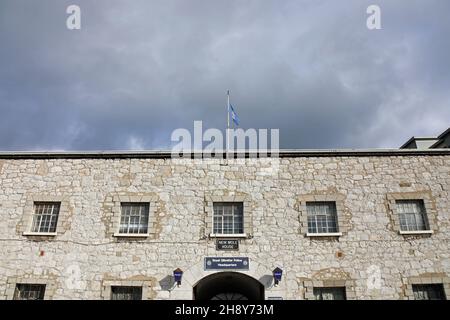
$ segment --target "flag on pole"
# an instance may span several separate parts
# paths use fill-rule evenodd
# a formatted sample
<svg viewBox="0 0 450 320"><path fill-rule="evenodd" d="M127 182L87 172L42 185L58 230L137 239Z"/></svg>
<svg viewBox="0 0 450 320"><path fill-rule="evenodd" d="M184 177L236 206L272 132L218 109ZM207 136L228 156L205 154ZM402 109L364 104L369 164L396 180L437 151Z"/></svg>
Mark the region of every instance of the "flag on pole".
<svg viewBox="0 0 450 320"><path fill-rule="evenodd" d="M237 125L239 125L239 119L231 104L228 106L230 106L230 110L231 116L232 121Z"/></svg>

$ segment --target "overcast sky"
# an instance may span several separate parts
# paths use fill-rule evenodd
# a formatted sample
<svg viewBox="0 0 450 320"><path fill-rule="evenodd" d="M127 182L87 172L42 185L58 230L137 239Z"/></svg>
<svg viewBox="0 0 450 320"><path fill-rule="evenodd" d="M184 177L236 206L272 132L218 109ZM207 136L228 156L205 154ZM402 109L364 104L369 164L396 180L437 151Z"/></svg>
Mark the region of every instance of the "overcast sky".
<svg viewBox="0 0 450 320"><path fill-rule="evenodd" d="M182 0L178 1L60 0L0 0L0 150L170 149L170 133L177 128L193 129L193 120L203 120L203 127L223 129L226 125L226 90L231 89L231 101L240 119L242 128L279 128L281 148L366 148L397 147L414 135L436 136L450 126L450 0L395 1L333 0L256 0ZM382 30L368 30L366 7L377 3L381 8ZM81 30L68 30L66 9L71 3L81 6Z"/></svg>

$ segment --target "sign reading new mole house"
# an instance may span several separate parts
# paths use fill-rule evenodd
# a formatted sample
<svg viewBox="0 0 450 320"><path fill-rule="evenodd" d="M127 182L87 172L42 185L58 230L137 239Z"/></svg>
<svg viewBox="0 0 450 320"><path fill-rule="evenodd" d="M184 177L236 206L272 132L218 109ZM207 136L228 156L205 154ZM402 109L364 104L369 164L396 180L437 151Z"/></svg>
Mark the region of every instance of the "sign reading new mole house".
<svg viewBox="0 0 450 320"><path fill-rule="evenodd" d="M216 244L216 250L238 250L239 248L239 241L235 239L217 239Z"/></svg>
<svg viewBox="0 0 450 320"><path fill-rule="evenodd" d="M205 270L249 270L249 257L205 257L204 266Z"/></svg>

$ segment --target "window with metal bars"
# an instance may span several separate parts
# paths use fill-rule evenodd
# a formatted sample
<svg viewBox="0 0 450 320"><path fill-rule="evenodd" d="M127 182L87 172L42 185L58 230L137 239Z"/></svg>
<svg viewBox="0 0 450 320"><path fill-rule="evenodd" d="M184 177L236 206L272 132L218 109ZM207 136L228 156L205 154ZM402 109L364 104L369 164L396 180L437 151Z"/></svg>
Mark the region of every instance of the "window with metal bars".
<svg viewBox="0 0 450 320"><path fill-rule="evenodd" d="M52 233L56 232L56 230L60 208L60 202L35 202L34 205L34 213L33 218L32 227L31 231L38 233Z"/></svg>
<svg viewBox="0 0 450 320"><path fill-rule="evenodd" d="M243 207L243 202L217 202L213 204L213 234L244 234Z"/></svg>
<svg viewBox="0 0 450 320"><path fill-rule="evenodd" d="M308 229L308 233L334 233L338 232L337 213L336 206L335 202L307 202L306 205L307 211Z"/></svg>
<svg viewBox="0 0 450 320"><path fill-rule="evenodd" d="M111 289L111 299L114 300L142 300L142 287L132 286L112 286Z"/></svg>
<svg viewBox="0 0 450 320"><path fill-rule="evenodd" d="M313 292L315 299L316 300L346 300L346 291L345 287L315 287L313 288Z"/></svg>
<svg viewBox="0 0 450 320"><path fill-rule="evenodd" d="M15 289L14 296L14 300L42 300L44 299L45 291L45 284L17 284Z"/></svg>
<svg viewBox="0 0 450 320"><path fill-rule="evenodd" d="M415 301L416 300L446 300L446 297L444 289L443 284L413 284L412 287Z"/></svg>
<svg viewBox="0 0 450 320"><path fill-rule="evenodd" d="M423 200L396 200L397 211L399 216L400 226L401 231L413 231L428 230L429 228L427 219L426 212Z"/></svg>
<svg viewBox="0 0 450 320"><path fill-rule="evenodd" d="M148 234L149 212L149 203L121 203L121 213L119 233L122 234Z"/></svg>

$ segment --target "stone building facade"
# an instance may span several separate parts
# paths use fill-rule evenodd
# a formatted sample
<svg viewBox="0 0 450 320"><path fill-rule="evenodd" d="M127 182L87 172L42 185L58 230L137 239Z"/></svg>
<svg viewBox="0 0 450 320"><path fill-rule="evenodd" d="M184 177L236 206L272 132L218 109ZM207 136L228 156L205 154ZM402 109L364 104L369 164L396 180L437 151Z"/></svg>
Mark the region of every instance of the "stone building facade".
<svg viewBox="0 0 450 320"><path fill-rule="evenodd" d="M45 299L109 299L119 297L120 287L139 288L134 293L141 299L195 299L225 298L219 294L237 293L240 298L273 299L343 298L350 299L413 299L431 293L450 298L450 149L366 151L281 151L278 159L260 158L236 159L173 159L167 152L106 153L0 153L0 294L3 299L19 298L27 289ZM134 204L146 211L148 227L137 233L122 231L124 207ZM230 234L217 233L215 215L217 210L234 210L243 217ZM401 221L407 207L418 202L425 218L424 226L407 230L410 222ZM51 207L57 211L55 229L35 229L36 214ZM308 215L322 211L335 216L334 226L330 227L330 220L312 222ZM238 257L236 265L211 268L211 259ZM217 240L233 240L234 250L219 250ZM273 270L277 267L283 271L281 279L276 285ZM175 281L173 271L178 268L183 271L179 285ZM45 289L39 293L34 292L31 285Z"/></svg>

